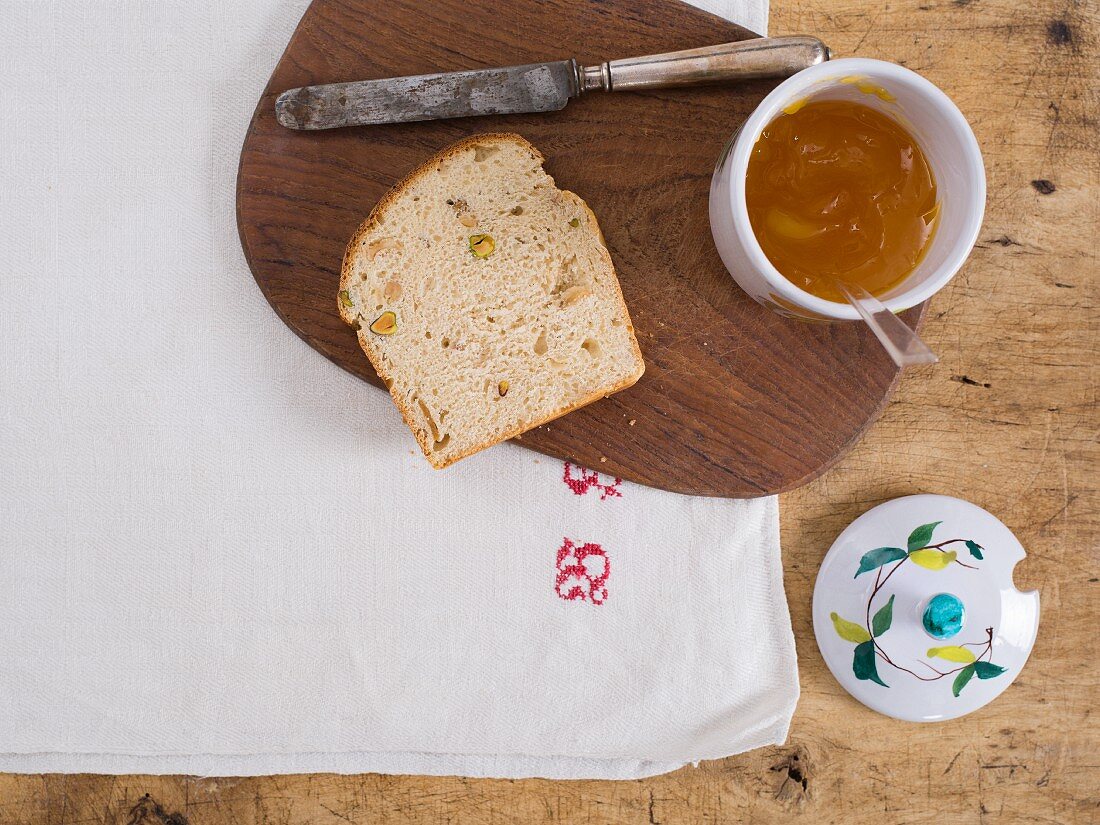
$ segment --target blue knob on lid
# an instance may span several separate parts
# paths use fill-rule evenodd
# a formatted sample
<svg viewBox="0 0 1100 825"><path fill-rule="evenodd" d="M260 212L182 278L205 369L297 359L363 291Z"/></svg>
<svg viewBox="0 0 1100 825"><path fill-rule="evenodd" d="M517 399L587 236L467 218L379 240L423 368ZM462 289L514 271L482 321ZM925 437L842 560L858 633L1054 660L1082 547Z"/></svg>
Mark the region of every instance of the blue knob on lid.
<svg viewBox="0 0 1100 825"><path fill-rule="evenodd" d="M945 593L936 595L928 602L922 617L922 624L927 633L933 637L940 640L949 638L957 634L963 626L965 612L963 602L954 595Z"/></svg>

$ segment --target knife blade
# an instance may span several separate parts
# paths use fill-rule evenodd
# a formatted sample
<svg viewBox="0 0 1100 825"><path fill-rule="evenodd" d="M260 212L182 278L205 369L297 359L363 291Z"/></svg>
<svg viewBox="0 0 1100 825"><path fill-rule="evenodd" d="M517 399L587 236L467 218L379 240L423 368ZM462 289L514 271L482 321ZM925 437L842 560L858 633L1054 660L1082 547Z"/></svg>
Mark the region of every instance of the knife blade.
<svg viewBox="0 0 1100 825"><path fill-rule="evenodd" d="M799 36L778 38L762 38L670 53L611 61L583 67L573 59L506 67L309 86L285 91L276 98L276 119L286 128L308 130L500 114L547 112L563 109L571 98L592 90L612 91L693 85L765 77L785 77L830 58L830 51L817 37Z"/></svg>
<svg viewBox="0 0 1100 825"><path fill-rule="evenodd" d="M572 60L487 69L313 86L290 90L280 95L275 106L280 124L293 129L326 129L346 126L404 122L499 114L554 111L562 109L577 92L577 66Z"/></svg>

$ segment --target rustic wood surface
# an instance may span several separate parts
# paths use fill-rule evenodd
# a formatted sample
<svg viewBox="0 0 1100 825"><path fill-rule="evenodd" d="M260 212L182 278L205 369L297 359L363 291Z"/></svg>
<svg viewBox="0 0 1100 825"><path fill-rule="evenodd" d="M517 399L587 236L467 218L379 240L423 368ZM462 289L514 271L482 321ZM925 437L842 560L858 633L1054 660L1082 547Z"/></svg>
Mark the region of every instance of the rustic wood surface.
<svg viewBox="0 0 1100 825"><path fill-rule="evenodd" d="M598 217L617 268L646 361L646 374L634 387L523 435L520 444L631 480L695 494L749 497L790 489L820 474L854 443L881 410L898 371L865 327L855 324L821 325L795 323L763 310L732 283L710 238L707 197L713 166L733 131L777 81L677 90L585 95L557 114L478 118L318 132L293 132L276 123L273 98L286 89L314 83L525 63L574 55L583 63L744 39L748 31L675 0L515 0L507 3L434 0L427 15L422 0L314 0L275 71L257 110L243 151L238 182L238 219L243 246L256 280L281 318L311 345L352 373L381 386L353 333L338 316L335 297L343 249L355 228L388 189L439 148L477 131L518 131L542 150L558 183L586 198ZM906 317L914 324L921 311L915 308Z"/></svg>
<svg viewBox="0 0 1100 825"><path fill-rule="evenodd" d="M1098 232L1097 6L1054 0L1021 4L999 0L777 0L772 12L772 33L818 32L840 53L892 58L919 70L951 94L971 120L986 154L990 203L979 247L960 278L933 301L924 333L943 359L936 367L907 374L883 416L859 445L823 478L782 498L786 584L799 651L802 695L788 743L637 782L494 781L447 778L326 775L237 779L166 777L0 776L0 822L195 825L341 823L694 823L1087 823L1100 821L1100 737L1093 711L1100 700L1097 596L1100 580L1097 474L1095 251ZM1031 553L1017 571L1017 585L1042 592L1042 622L1036 647L1025 671L997 701L967 718L942 725L903 724L872 713L850 699L827 672L813 641L810 614L811 583L826 548L848 521L882 500L918 491L964 496L1003 518Z"/></svg>

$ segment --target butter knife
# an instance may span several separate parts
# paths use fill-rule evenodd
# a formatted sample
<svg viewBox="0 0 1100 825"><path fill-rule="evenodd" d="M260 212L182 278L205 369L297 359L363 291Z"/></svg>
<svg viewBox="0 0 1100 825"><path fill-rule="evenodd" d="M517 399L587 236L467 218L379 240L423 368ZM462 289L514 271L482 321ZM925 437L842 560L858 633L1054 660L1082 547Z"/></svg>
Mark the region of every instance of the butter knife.
<svg viewBox="0 0 1100 825"><path fill-rule="evenodd" d="M592 66L582 66L574 59L507 67L310 86L283 91L276 101L277 120L287 128L308 130L486 115L559 111L573 98L592 90L616 91L676 87L756 78L785 77L830 58L829 48L818 39L806 36L755 39L657 55L615 60Z"/></svg>

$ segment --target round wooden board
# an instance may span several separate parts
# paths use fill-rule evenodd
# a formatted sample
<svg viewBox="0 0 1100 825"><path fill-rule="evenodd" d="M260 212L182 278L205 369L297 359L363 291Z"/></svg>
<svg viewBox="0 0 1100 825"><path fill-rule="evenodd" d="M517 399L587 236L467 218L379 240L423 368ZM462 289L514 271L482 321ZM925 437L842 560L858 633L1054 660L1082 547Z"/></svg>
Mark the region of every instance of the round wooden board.
<svg viewBox="0 0 1100 825"><path fill-rule="evenodd" d="M335 294L345 243L381 196L407 172L444 145L480 131L516 131L540 147L558 184L583 196L598 217L614 261L646 361L646 374L635 387L529 432L517 444L644 484L691 494L750 497L781 492L806 483L827 469L858 439L883 408L899 372L861 324L814 325L784 319L751 301L727 275L711 240L707 201L711 172L724 144L775 82L756 82L734 86L584 96L559 113L478 118L307 133L286 130L274 120L274 99L285 89L304 85L515 64L574 57L583 63L702 46L755 36L741 28L676 0L514 0L506 4L471 0L313 0L258 103L242 152L237 191L238 224L246 258L262 291L281 318L308 343L343 368L381 386L353 333L337 315ZM924 306L903 315L910 324L920 324Z"/></svg>

